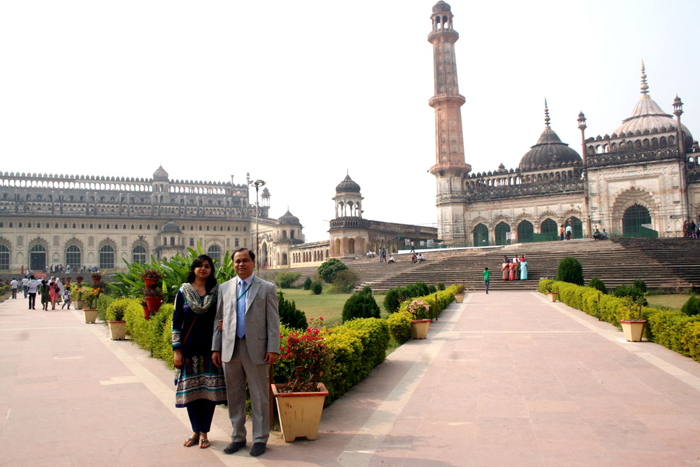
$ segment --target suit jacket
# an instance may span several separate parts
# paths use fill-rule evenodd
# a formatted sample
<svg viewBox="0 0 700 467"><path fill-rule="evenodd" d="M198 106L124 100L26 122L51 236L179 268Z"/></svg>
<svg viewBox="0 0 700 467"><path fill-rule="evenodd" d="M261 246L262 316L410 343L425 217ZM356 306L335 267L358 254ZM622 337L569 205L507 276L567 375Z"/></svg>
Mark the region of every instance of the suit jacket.
<svg viewBox="0 0 700 467"><path fill-rule="evenodd" d="M264 358L267 352L280 353L280 326L276 285L254 276L253 280L247 295L245 317L245 342L250 356L255 364L265 364ZM233 354L236 336L237 314L237 278L234 278L220 285L212 344L212 351L220 351L222 361L229 362ZM218 321L223 318L223 331L218 331Z"/></svg>

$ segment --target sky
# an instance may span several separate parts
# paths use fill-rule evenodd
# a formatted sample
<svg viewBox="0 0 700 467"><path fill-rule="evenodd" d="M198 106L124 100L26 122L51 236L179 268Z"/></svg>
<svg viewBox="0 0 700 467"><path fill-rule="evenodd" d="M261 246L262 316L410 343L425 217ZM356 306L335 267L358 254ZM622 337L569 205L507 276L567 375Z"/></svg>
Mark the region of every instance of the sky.
<svg viewBox="0 0 700 467"><path fill-rule="evenodd" d="M120 0L0 1L0 171L150 178L161 163L173 179L245 183L246 174L265 181L271 193L270 217L279 217L289 209L302 222L307 242L328 239L328 223L334 216L335 187L347 174L362 187L364 218L436 227L435 178L427 172L435 162L434 110L427 105L434 92L432 46L427 42L433 1L358 0L347 2ZM586 136L611 134L639 101L641 60L645 63L651 97L669 114L676 94L685 102L682 120L697 140L700 135L700 65L696 23L700 13L700 2L693 0L510 1L488 2L453 0L454 28L460 35L456 48L460 93L467 99L462 111L466 161L474 173L516 166L544 129L544 98L548 100L552 129L577 152L581 152L577 115L582 110L588 118Z"/></svg>

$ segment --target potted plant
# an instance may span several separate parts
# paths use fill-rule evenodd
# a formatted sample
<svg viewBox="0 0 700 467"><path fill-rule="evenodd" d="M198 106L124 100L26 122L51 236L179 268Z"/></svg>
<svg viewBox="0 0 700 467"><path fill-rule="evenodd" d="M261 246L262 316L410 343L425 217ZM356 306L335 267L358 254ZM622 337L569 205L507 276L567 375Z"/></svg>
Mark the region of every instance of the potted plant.
<svg viewBox="0 0 700 467"><path fill-rule="evenodd" d="M146 320L150 320L151 314L151 312L149 311L147 302L145 298L142 298L140 302L143 308L144 314L144 319Z"/></svg>
<svg viewBox="0 0 700 467"><path fill-rule="evenodd" d="M408 305L406 309L412 315L411 332L413 339L426 339L432 318L431 308L430 305L421 299L415 299Z"/></svg>
<svg viewBox="0 0 700 467"><path fill-rule="evenodd" d="M553 292L553 281L549 283L545 284L545 289L547 290L547 294L551 302L556 302L558 297L558 293L557 292Z"/></svg>
<svg viewBox="0 0 700 467"><path fill-rule="evenodd" d="M153 313L158 311L162 302L163 298L163 294L162 290L156 288L154 289L146 289L144 293L145 299L149 312Z"/></svg>
<svg viewBox="0 0 700 467"><path fill-rule="evenodd" d="M113 304L108 307L106 312L106 316L112 340L124 340L126 333L126 321L124 321L124 317L126 309L126 305Z"/></svg>
<svg viewBox="0 0 700 467"><path fill-rule="evenodd" d="M290 379L287 384L271 384L271 389L275 398L282 432L286 442L292 442L298 437L305 437L309 440L316 439L324 404L328 391L325 386L320 380L327 368L330 359L325 338L327 331L322 328L310 327L304 332L290 332L281 350L280 360L288 367L292 368Z"/></svg>
<svg viewBox="0 0 700 467"><path fill-rule="evenodd" d="M643 319L642 308L646 301L643 295L635 299L628 297L624 298L630 315L630 319L620 321L626 341L633 342L641 342L645 325L646 325L647 320Z"/></svg>
<svg viewBox="0 0 700 467"><path fill-rule="evenodd" d="M146 289L153 289L161 278L163 277L159 270L151 269L146 269L141 276L144 280L144 284Z"/></svg>
<svg viewBox="0 0 700 467"><path fill-rule="evenodd" d="M91 323L95 323L97 318L98 310L96 307L97 300L99 296L99 288L88 289L90 288L82 288L85 290L84 297L84 308L85 322L89 324Z"/></svg>
<svg viewBox="0 0 700 467"><path fill-rule="evenodd" d="M71 292L75 307L77 310L81 310L84 308L86 299L92 288L88 287L79 285L81 284L77 284L71 287Z"/></svg>
<svg viewBox="0 0 700 467"><path fill-rule="evenodd" d="M92 273L91 276L93 283L95 284L101 281L102 277L102 274L98 273Z"/></svg>
<svg viewBox="0 0 700 467"><path fill-rule="evenodd" d="M76 281L78 285L80 285L84 279L84 277L80 275L79 274L76 278Z"/></svg>
<svg viewBox="0 0 700 467"><path fill-rule="evenodd" d="M457 291L455 294L455 299L457 303L463 303L463 302L465 295L463 292L464 290L464 286L463 284L459 284L458 286L457 284Z"/></svg>

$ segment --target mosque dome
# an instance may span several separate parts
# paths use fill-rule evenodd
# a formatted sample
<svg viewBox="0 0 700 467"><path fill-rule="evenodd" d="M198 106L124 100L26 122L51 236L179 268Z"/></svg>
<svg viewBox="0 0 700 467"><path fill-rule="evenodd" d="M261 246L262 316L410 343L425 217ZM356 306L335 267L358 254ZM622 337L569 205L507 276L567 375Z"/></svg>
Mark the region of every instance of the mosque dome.
<svg viewBox="0 0 700 467"><path fill-rule="evenodd" d="M439 2L434 5L432 9L433 13L444 12L448 12L452 11L450 5L441 0Z"/></svg>
<svg viewBox="0 0 700 467"><path fill-rule="evenodd" d="M561 163L578 162L582 161L580 155L574 150L568 147L568 144L562 142L558 136L550 127L550 120L546 100L545 102L545 128L536 144L523 156L520 162L519 167L521 171L530 171L549 166L550 163Z"/></svg>
<svg viewBox="0 0 700 467"><path fill-rule="evenodd" d="M288 210L287 211L287 212L278 219L277 224L280 225L301 225L299 220L300 219L295 216Z"/></svg>
<svg viewBox="0 0 700 467"><path fill-rule="evenodd" d="M341 183L337 185L336 189L336 193L343 193L352 192L359 193L361 190L360 186L349 177L347 174L345 178Z"/></svg>
<svg viewBox="0 0 700 467"><path fill-rule="evenodd" d="M158 169L154 172L153 176L153 180L156 181L169 181L169 175L163 168L161 164Z"/></svg>
<svg viewBox="0 0 700 467"><path fill-rule="evenodd" d="M168 222L163 226L162 231L164 233L176 233L180 235L181 231L178 225L173 222Z"/></svg>
<svg viewBox="0 0 700 467"><path fill-rule="evenodd" d="M665 113L661 108L649 95L649 87L646 82L645 66L642 63L642 78L641 90L642 96L635 106L630 116L613 132L620 137L639 135L646 133L644 132L655 133L661 131L675 131L677 128L677 121L673 115ZM682 125L682 130L686 136L686 141L692 145L692 136L686 125Z"/></svg>

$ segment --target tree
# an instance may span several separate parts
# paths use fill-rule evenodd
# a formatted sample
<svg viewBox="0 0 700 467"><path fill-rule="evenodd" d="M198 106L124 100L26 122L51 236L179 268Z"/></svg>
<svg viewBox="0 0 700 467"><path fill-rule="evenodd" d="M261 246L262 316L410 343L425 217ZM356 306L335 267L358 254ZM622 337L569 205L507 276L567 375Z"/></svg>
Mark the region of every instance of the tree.
<svg viewBox="0 0 700 467"><path fill-rule="evenodd" d="M565 257L559 262L556 280L570 283L582 286L584 285L584 280L582 267L579 261L573 257Z"/></svg>
<svg viewBox="0 0 700 467"><path fill-rule="evenodd" d="M290 328L305 330L308 326L307 320L304 312L297 309L294 301L286 300L282 292L278 290L277 295L278 295L280 322Z"/></svg>
<svg viewBox="0 0 700 467"><path fill-rule="evenodd" d="M335 258L331 258L323 263L318 269L318 275L327 283L332 283L333 280L339 272L349 269L343 262Z"/></svg>
<svg viewBox="0 0 700 467"><path fill-rule="evenodd" d="M350 297L346 302L343 308L342 315L343 322L349 321L354 319L363 318L380 318L380 309L371 293L364 290L363 291Z"/></svg>

